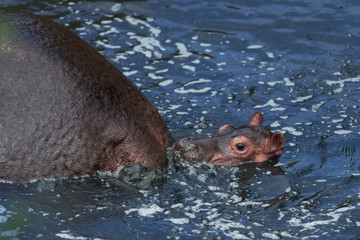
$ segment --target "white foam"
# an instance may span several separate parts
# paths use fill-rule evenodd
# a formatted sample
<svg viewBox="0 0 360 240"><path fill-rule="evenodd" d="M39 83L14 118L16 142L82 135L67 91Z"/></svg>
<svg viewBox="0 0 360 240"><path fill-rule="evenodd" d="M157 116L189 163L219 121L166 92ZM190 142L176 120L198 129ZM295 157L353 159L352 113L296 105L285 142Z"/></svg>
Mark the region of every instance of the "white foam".
<svg viewBox="0 0 360 240"><path fill-rule="evenodd" d="M156 73L164 73L168 72L169 69L167 68L164 69L158 70L157 69Z"/></svg>
<svg viewBox="0 0 360 240"><path fill-rule="evenodd" d="M331 86L334 85L339 85L339 88L335 89L334 92L335 93L339 93L343 91L344 89L345 83L350 82L355 82L359 83L360 81L360 76L357 77L345 79L333 80L328 80L324 81L327 82L325 83Z"/></svg>
<svg viewBox="0 0 360 240"><path fill-rule="evenodd" d="M123 72L124 75L128 77L128 76L133 75L138 73L138 71L136 70L133 71Z"/></svg>
<svg viewBox="0 0 360 240"><path fill-rule="evenodd" d="M116 34L120 33L115 27L111 27L108 31L104 32L100 32L99 35L104 36L105 35L112 34L112 33Z"/></svg>
<svg viewBox="0 0 360 240"><path fill-rule="evenodd" d="M147 27L153 36L157 37L160 35L161 31L161 30L155 27L151 26L148 22L141 20L137 18L135 18L129 15L128 14L125 18L125 20L129 22L131 24L136 26L138 25L142 25ZM151 19L149 18L146 20L150 21Z"/></svg>
<svg viewBox="0 0 360 240"><path fill-rule="evenodd" d="M236 203L240 206L251 206L262 205L263 203L262 202L248 201L246 202L244 202Z"/></svg>
<svg viewBox="0 0 360 240"><path fill-rule="evenodd" d="M187 218L170 218L168 219L164 219L164 220L172 222L174 224L180 224L178 225L183 224L189 224L190 222L191 221Z"/></svg>
<svg viewBox="0 0 360 240"><path fill-rule="evenodd" d="M85 240L88 238L79 236L73 236L70 232L70 230L63 230L65 231L61 231L60 233L55 234L55 236L65 239L74 240ZM97 239L99 239L98 237Z"/></svg>
<svg viewBox="0 0 360 240"><path fill-rule="evenodd" d="M293 236L293 235L287 232L280 232L280 234L282 237L290 239L290 238L297 239L299 238L297 236Z"/></svg>
<svg viewBox="0 0 360 240"><path fill-rule="evenodd" d="M270 86L274 86L279 83L283 83L283 81L270 81L272 82L268 82L266 83Z"/></svg>
<svg viewBox="0 0 360 240"><path fill-rule="evenodd" d="M172 205L171 208L183 208L184 207L183 203L179 203Z"/></svg>
<svg viewBox="0 0 360 240"><path fill-rule="evenodd" d="M134 36L130 36L130 39L135 39L141 44L134 46L133 50L136 52L138 52L144 54L147 58L151 58L153 56L159 58L163 55L158 51L154 49L158 49L162 51L163 51L167 50L161 46L160 42L153 37L146 37L138 36L132 35Z"/></svg>
<svg viewBox="0 0 360 240"><path fill-rule="evenodd" d="M334 72L333 75L335 76L339 76L344 75L340 72Z"/></svg>
<svg viewBox="0 0 360 240"><path fill-rule="evenodd" d="M160 86L167 86L173 83L173 80L169 79L170 80L167 80L160 82L159 83Z"/></svg>
<svg viewBox="0 0 360 240"><path fill-rule="evenodd" d="M275 102L273 99L270 99L268 102L263 105L257 105L253 108L263 108L267 106L276 107L280 105L276 103Z"/></svg>
<svg viewBox="0 0 360 240"><path fill-rule="evenodd" d="M181 115L188 115L190 113L186 112L176 112L176 114Z"/></svg>
<svg viewBox="0 0 360 240"><path fill-rule="evenodd" d="M160 76L153 73L149 73L148 76L149 77L152 79L156 80L157 79L163 79L163 76Z"/></svg>
<svg viewBox="0 0 360 240"><path fill-rule="evenodd" d="M300 136L304 134L300 131L297 131L295 128L291 127L285 127L281 129L284 131L286 131L293 135L298 136Z"/></svg>
<svg viewBox="0 0 360 240"><path fill-rule="evenodd" d="M195 72L195 69L197 69L193 66L187 65L183 65L182 68L188 70L193 71L191 72Z"/></svg>
<svg viewBox="0 0 360 240"><path fill-rule="evenodd" d="M311 230L315 229L320 225L324 225L337 224L338 221L344 212L355 209L355 206L345 207L340 208L333 211L334 212L323 213L319 213L319 216L322 217L327 218L327 220L317 220L311 221L312 217L310 212L309 211L304 209L304 206L302 206L302 216L300 217L294 217L289 220L289 224L292 226L297 226L302 227L305 229Z"/></svg>
<svg viewBox="0 0 360 240"><path fill-rule="evenodd" d="M317 179L316 182L327 182L327 180L325 179Z"/></svg>
<svg viewBox="0 0 360 240"><path fill-rule="evenodd" d="M189 89L185 90L184 87L181 87L174 90L177 93L183 94L194 93L205 93L209 91L210 89L211 91L211 87L207 87L200 89Z"/></svg>
<svg viewBox="0 0 360 240"><path fill-rule="evenodd" d="M317 112L317 111L324 103L325 105L325 101L323 101L317 104L315 104L312 106L312 110L313 112Z"/></svg>
<svg viewBox="0 0 360 240"><path fill-rule="evenodd" d="M191 89L185 89L185 87L181 87L174 90L177 93L183 94L192 93L203 93L207 92L211 90L211 87L206 87L198 89L194 89L190 88ZM202 79L196 79L198 80L191 81L185 84L184 86L187 86L195 84L202 83L211 82L211 80L200 78Z"/></svg>
<svg viewBox="0 0 360 240"><path fill-rule="evenodd" d="M155 67L150 65L147 65L142 68L150 70L155 70L156 68Z"/></svg>
<svg viewBox="0 0 360 240"><path fill-rule="evenodd" d="M291 82L289 78L285 78L283 79L284 81L286 86L295 86L295 83Z"/></svg>
<svg viewBox="0 0 360 240"><path fill-rule="evenodd" d="M280 239L280 238L277 234L271 233L262 233L261 236L266 238L273 239Z"/></svg>
<svg viewBox="0 0 360 240"><path fill-rule="evenodd" d="M220 218L218 219L209 219L209 225L213 227L214 229L221 230L223 233L225 235L232 238L233 239L251 239L246 236L240 233L240 230L242 233L243 229L246 229L246 226L240 223L229 220L225 218ZM221 216L221 214L216 214L219 216Z"/></svg>
<svg viewBox="0 0 360 240"><path fill-rule="evenodd" d="M111 11L116 12L118 12L121 8L122 5L119 3L114 4L111 8Z"/></svg>
<svg viewBox="0 0 360 240"><path fill-rule="evenodd" d="M273 122L275 123L270 124L270 127L275 128L281 126L280 122L278 121Z"/></svg>
<svg viewBox="0 0 360 240"><path fill-rule="evenodd" d="M1 215L6 213L7 211L7 209L2 205L0 205L0 223L6 223L8 219L6 216L1 216Z"/></svg>
<svg viewBox="0 0 360 240"><path fill-rule="evenodd" d="M224 234L232 239L241 239L243 240L252 239L240 233L240 231L234 230L235 231L225 232Z"/></svg>
<svg viewBox="0 0 360 240"><path fill-rule="evenodd" d="M153 215L157 213L165 211L164 210L164 209L155 204L142 204L139 209L135 208L129 209L125 211L126 214L130 214L132 212L137 212L140 216L147 217L153 217Z"/></svg>
<svg viewBox="0 0 360 240"><path fill-rule="evenodd" d="M102 20L101 23L101 25L108 25L112 23L112 20Z"/></svg>
<svg viewBox="0 0 360 240"><path fill-rule="evenodd" d="M177 47L179 51L179 55L175 56L176 57L182 57L186 58L192 55L192 53L188 51L186 46L185 45L185 44L178 42L174 44L177 46Z"/></svg>
<svg viewBox="0 0 360 240"><path fill-rule="evenodd" d="M261 45L251 45L246 48L251 49L260 49L264 47Z"/></svg>
<svg viewBox="0 0 360 240"><path fill-rule="evenodd" d="M209 47L213 45L209 43L208 43L200 43L200 46L205 47Z"/></svg>
<svg viewBox="0 0 360 240"><path fill-rule="evenodd" d="M348 130L338 130L334 131L334 133L340 135L344 135L352 133L354 131Z"/></svg>
<svg viewBox="0 0 360 240"><path fill-rule="evenodd" d="M296 100L291 100L292 103L295 103L304 102L308 100L313 98L313 95L309 95L307 96L301 97L297 97Z"/></svg>
<svg viewBox="0 0 360 240"><path fill-rule="evenodd" d="M342 122L345 120L343 119L333 119L331 120L333 123L337 123Z"/></svg>
<svg viewBox="0 0 360 240"><path fill-rule="evenodd" d="M287 109L283 107L274 107L276 108L271 108L270 111L284 111Z"/></svg>
<svg viewBox="0 0 360 240"><path fill-rule="evenodd" d="M175 105L170 105L168 108L172 110L174 110L180 107L181 107L181 105L177 105L173 104Z"/></svg>
<svg viewBox="0 0 360 240"><path fill-rule="evenodd" d="M125 18L129 23L136 26L140 25L144 26L149 30L150 34L151 35L146 37L142 36L138 36L135 34L130 32L126 34L130 36L131 37L128 38L137 40L140 44L133 47L133 51L141 53L144 54L147 58L151 58L153 56L159 58L163 55L157 50L163 51L167 50L163 47L162 47L160 43L156 38L160 35L161 31L160 29L152 26L148 23L151 19L147 19L148 22L138 19L128 15Z"/></svg>
<svg viewBox="0 0 360 240"><path fill-rule="evenodd" d="M7 239L11 237L16 237L20 232L20 228L18 227L12 230L4 231L2 231L0 229L0 237L5 237ZM19 239L17 238L10 238L13 239Z"/></svg>
<svg viewBox="0 0 360 240"><path fill-rule="evenodd" d="M220 191L221 189L219 187L213 186L208 186L208 189L211 191Z"/></svg>
<svg viewBox="0 0 360 240"><path fill-rule="evenodd" d="M266 52L267 56L270 58L274 58L275 57L273 53L269 52Z"/></svg>
<svg viewBox="0 0 360 240"><path fill-rule="evenodd" d="M94 42L98 45L100 45L108 49L119 49L123 46L119 45L113 45L105 43L100 40L98 40Z"/></svg>
<svg viewBox="0 0 360 240"><path fill-rule="evenodd" d="M202 78L200 78L200 79L192 81L189 82L184 85L185 86L192 85L193 84L202 83L211 82L211 80Z"/></svg>

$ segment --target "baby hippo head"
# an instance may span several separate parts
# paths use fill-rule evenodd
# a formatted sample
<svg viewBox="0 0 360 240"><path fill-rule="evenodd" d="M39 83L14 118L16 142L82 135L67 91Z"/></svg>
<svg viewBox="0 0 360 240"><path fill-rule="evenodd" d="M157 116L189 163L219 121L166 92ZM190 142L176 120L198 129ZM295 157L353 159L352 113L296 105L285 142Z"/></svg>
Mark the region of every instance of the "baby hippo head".
<svg viewBox="0 0 360 240"><path fill-rule="evenodd" d="M222 166L236 166L246 162L264 162L272 159L276 159L280 157L283 151L285 142L284 136L279 132L271 133L266 127L262 127L263 115L259 112L255 112L250 120L249 125L247 125L236 128L230 125L223 125L218 131L216 137L200 139L182 138L175 146L175 150L179 152L182 159L187 161L192 164L206 161L215 165Z"/></svg>

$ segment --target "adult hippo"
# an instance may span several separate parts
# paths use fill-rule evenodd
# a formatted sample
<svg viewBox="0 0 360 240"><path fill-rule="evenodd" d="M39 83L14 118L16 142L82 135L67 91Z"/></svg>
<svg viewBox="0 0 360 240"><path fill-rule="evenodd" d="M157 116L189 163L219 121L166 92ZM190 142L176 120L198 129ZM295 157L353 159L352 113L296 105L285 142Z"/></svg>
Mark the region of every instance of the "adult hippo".
<svg viewBox="0 0 360 240"><path fill-rule="evenodd" d="M149 169L165 169L167 165L165 153L166 148L173 145L173 141L165 124L156 110L131 82L100 54L89 45L70 31L47 18L29 13L0 9L0 179L23 182L35 179L70 177L95 174L100 170L114 172L119 166L129 164L140 164ZM277 133L275 140L267 141L278 149L267 155L267 159L280 156L284 144L282 135ZM264 141L260 139L260 135L254 129L262 128L257 122L246 134L249 141L264 142L267 138L272 140L271 135L266 135ZM226 143L222 143L222 165L235 156L227 150ZM191 148L183 140L176 146L183 153ZM197 159L193 156L190 162L199 162L205 154L197 154ZM259 153L263 145L248 145ZM219 150L218 145L216 149L207 148L212 154ZM254 159L243 158L241 162ZM228 165L234 165L231 160ZM192 149L192 156L196 155ZM232 132L230 138L234 137Z"/></svg>
<svg viewBox="0 0 360 240"><path fill-rule="evenodd" d="M68 177L95 174L98 170L115 171L119 165L130 163L140 164L150 169L156 168L165 169L168 163L165 154L166 148L172 145L172 139L166 126L159 114L149 102L133 84L100 54L73 33L62 26L44 17L32 14L1 9L0 14L0 178L20 182L27 181L32 179Z"/></svg>

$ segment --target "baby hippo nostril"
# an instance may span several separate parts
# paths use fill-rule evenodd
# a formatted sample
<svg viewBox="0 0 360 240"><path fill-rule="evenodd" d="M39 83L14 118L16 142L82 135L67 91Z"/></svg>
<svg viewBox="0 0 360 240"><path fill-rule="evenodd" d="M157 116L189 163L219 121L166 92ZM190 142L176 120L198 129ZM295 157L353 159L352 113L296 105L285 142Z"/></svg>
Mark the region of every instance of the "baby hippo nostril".
<svg viewBox="0 0 360 240"><path fill-rule="evenodd" d="M180 139L176 145L175 146L175 150L179 150L184 148L188 148L186 147L190 144L190 140L189 142L190 138L189 137L185 137L185 138Z"/></svg>
<svg viewBox="0 0 360 240"><path fill-rule="evenodd" d="M194 140L190 138L186 137L188 138L183 138L179 140L177 144L175 146L175 150L178 151L179 151L180 155L184 160L194 163L196 163L196 161L199 157L200 147L198 144L194 143Z"/></svg>
<svg viewBox="0 0 360 240"><path fill-rule="evenodd" d="M190 138L186 137L188 138L183 138L178 141L174 148L180 155L182 159L192 164L196 164L196 163L205 161L208 157L204 156L209 152L207 151L204 152L204 141L202 140L199 141L198 139ZM209 145L206 139L205 144L205 146Z"/></svg>
<svg viewBox="0 0 360 240"><path fill-rule="evenodd" d="M190 143L184 147L188 150L192 150L198 148L198 145L191 143Z"/></svg>

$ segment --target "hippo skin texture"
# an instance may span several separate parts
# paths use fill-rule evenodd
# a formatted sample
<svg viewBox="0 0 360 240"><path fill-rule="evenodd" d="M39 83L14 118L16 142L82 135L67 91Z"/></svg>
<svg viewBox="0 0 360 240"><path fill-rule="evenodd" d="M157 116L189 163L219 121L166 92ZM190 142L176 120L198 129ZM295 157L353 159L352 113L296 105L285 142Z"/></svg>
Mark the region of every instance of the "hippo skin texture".
<svg viewBox="0 0 360 240"><path fill-rule="evenodd" d="M0 9L0 179L18 182L24 182L35 179L71 177L96 174L97 170L116 171L120 165L125 165L129 163L140 164L149 169L165 169L167 165L165 152L167 147L172 146L173 142L168 129L157 111L139 90L115 67L89 45L69 30L45 17L29 13Z"/></svg>

